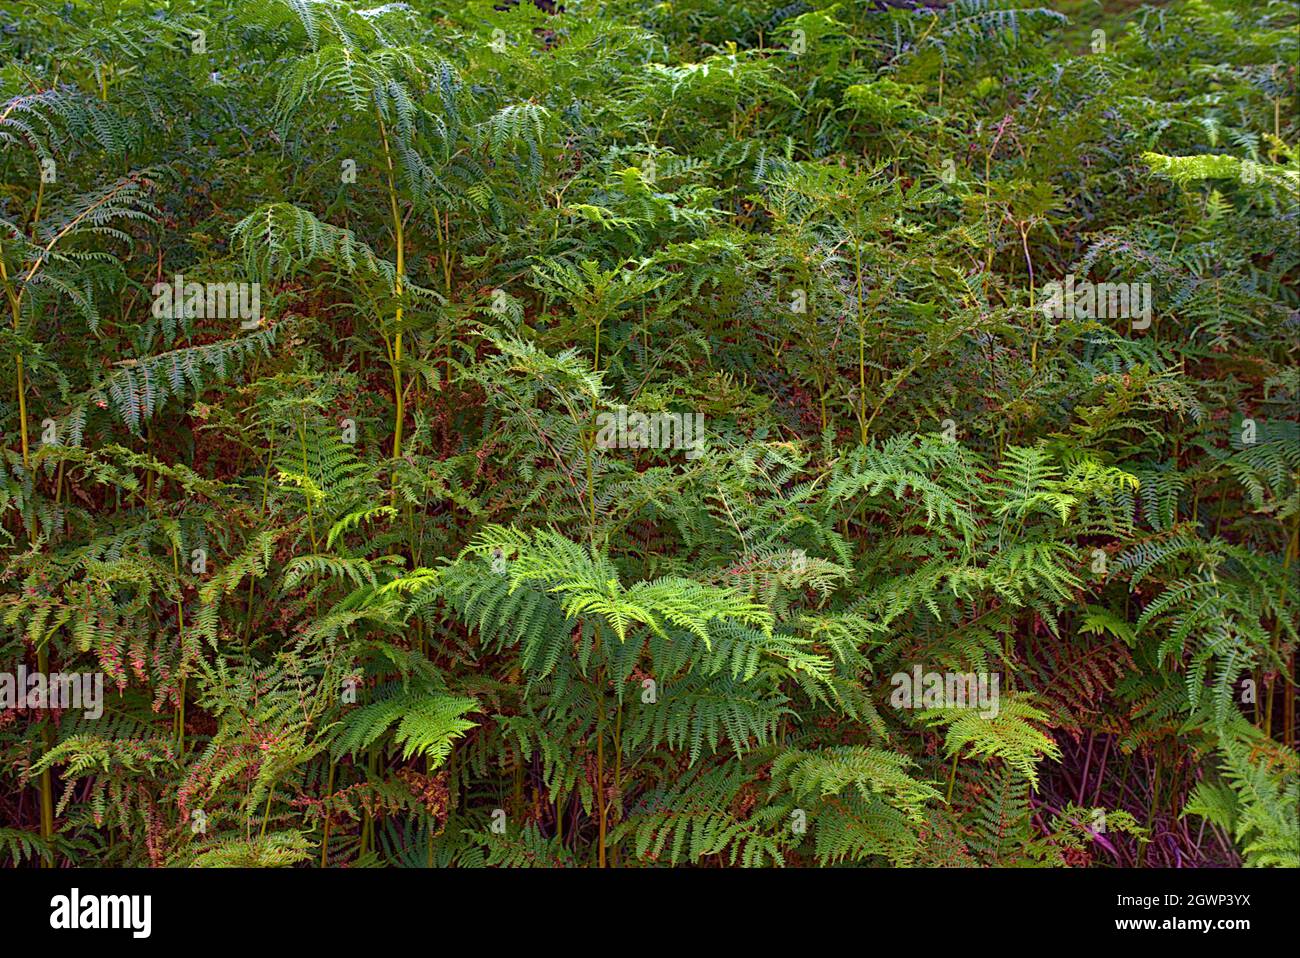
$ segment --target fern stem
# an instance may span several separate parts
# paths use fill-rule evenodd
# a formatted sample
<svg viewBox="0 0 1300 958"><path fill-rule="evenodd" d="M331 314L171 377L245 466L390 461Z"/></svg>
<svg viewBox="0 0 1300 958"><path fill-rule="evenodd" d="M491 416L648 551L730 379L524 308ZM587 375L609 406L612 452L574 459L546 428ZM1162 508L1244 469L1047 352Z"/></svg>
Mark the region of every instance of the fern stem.
<svg viewBox="0 0 1300 958"><path fill-rule="evenodd" d="M273 432L270 437L262 487L262 496L259 517L265 516L269 492L269 474L274 455L275 437ZM246 653L251 634L254 608L253 601L255 592L256 576L250 574L247 604L247 615L244 633L244 648Z"/></svg>
<svg viewBox="0 0 1300 958"><path fill-rule="evenodd" d="M950 804L951 803L960 752L960 750L954 750L953 759L950 769L950 774L945 801Z"/></svg>
<svg viewBox="0 0 1300 958"><path fill-rule="evenodd" d="M386 164L388 194L393 222L396 251L396 263L394 293L400 304L396 308L394 324L395 328L394 343L392 353L392 370L395 408L394 415L394 433L392 458L397 459L401 457L404 416L404 400L401 371L403 341L402 324L403 313L400 301L403 294L404 259L405 255L404 228L398 204L393 163L386 128L377 104L376 112Z"/></svg>
<svg viewBox="0 0 1300 958"><path fill-rule="evenodd" d="M31 473L29 435L29 425L25 397L24 365L22 356L19 352L15 357L16 381L20 420L21 447L23 467L28 473L35 489L36 476ZM47 847L53 836L53 787L51 771L48 767L42 770L40 778L41 836ZM21 292L15 292L11 287L2 251L0 253L0 277L3 281L11 309L15 336L19 333ZM48 649L43 645L37 648L37 670L43 675L48 672ZM47 719L42 732L43 743L47 752L54 747L53 731ZM38 538L34 508L29 530L30 541L34 548ZM53 859L42 855L42 868L53 868Z"/></svg>
<svg viewBox="0 0 1300 958"><path fill-rule="evenodd" d="M25 399L24 362L21 354L17 354L15 358L16 380L17 395L20 418L21 448L24 469L30 470L29 437L29 429L27 409Z"/></svg>
<svg viewBox="0 0 1300 958"><path fill-rule="evenodd" d="M51 770L47 767L42 770L40 779L41 825L41 839L47 846L52 840L54 832L53 817L53 787ZM37 670L43 675L48 674L49 662L47 648L43 646L37 649ZM44 747L48 753L54 746L53 731L48 717L44 723L42 735ZM51 857L42 857L42 868L52 868L54 863Z"/></svg>
<svg viewBox="0 0 1300 958"><path fill-rule="evenodd" d="M179 561L178 548L174 542L172 550L174 572L177 580L178 594L176 605L178 620L178 635L181 653L181 672L178 683L178 708L176 719L177 753L178 759L184 756L185 738L184 730L186 678L184 670L185 666L184 616L183 607L183 589Z"/></svg>
<svg viewBox="0 0 1300 958"><path fill-rule="evenodd" d="M613 792L620 797L620 805L621 807L622 781L622 730L623 708L622 701L620 701L617 708L617 712L614 736L615 759L614 782ZM618 861L618 848L614 847L611 854L613 866L617 867ZM620 807L618 816L622 817L622 811Z"/></svg>
<svg viewBox="0 0 1300 958"><path fill-rule="evenodd" d="M606 868L606 814L604 772L604 740L606 677L603 663L596 668L596 686L593 696L597 708L596 723L597 763L596 790L596 803L598 819L598 838L597 859L599 868ZM602 656L600 628L596 627L593 654L598 657Z"/></svg>
<svg viewBox="0 0 1300 958"><path fill-rule="evenodd" d="M266 805L264 812L263 820L259 835L259 842L264 840L269 822L269 819L274 792L274 785L268 791L268 796Z"/></svg>
<svg viewBox="0 0 1300 958"><path fill-rule="evenodd" d="M1023 250L1027 266L1029 287L1028 292L1031 316L1034 322L1034 329L1031 347L1031 367L1036 373L1038 366L1038 348L1041 329L1041 325L1035 311L1035 277L1032 259L1027 241L1028 229L1028 223L1017 223L1021 237Z"/></svg>
<svg viewBox="0 0 1300 958"><path fill-rule="evenodd" d="M868 437L868 425L866 417L865 332L863 301L863 279L861 243L857 241L855 249L856 293L855 301L857 322L859 335L858 350L859 380L858 410L861 444L866 445Z"/></svg>
<svg viewBox="0 0 1300 958"><path fill-rule="evenodd" d="M443 238L445 232L443 263L444 282L445 294L449 304L452 299L452 256L450 210L443 217L445 230L439 230L439 239ZM445 386L447 403L451 403L452 362L453 346L457 338L456 316L452 313L446 353L446 382ZM435 212L435 224L438 218Z"/></svg>
<svg viewBox="0 0 1300 958"><path fill-rule="evenodd" d="M326 792L322 804L322 812L324 820L323 835L321 846L321 868L327 867L328 846L331 827L331 821L329 813L329 803L333 790L336 766L335 760L331 757L328 766L328 774Z"/></svg>
<svg viewBox="0 0 1300 958"><path fill-rule="evenodd" d="M318 542L315 530L312 506L312 497L310 489L304 489L307 516L309 531L313 552L318 551ZM304 476L308 475L308 461L305 428L306 419L305 414L298 430L300 441L302 465Z"/></svg>
<svg viewBox="0 0 1300 958"><path fill-rule="evenodd" d="M22 461L25 470L30 470L29 439L29 426L25 398L24 363L21 352L16 352L15 359L17 398L19 408ZM6 296L11 310L13 331L16 338L20 330L20 312L21 293L12 288L2 252L0 252L0 279L4 284Z"/></svg>
<svg viewBox="0 0 1300 958"><path fill-rule="evenodd" d="M603 721L598 719L597 728L597 796L598 824L598 868L606 868L606 812L604 778L604 762ZM597 703L601 707L603 716L603 698Z"/></svg>
<svg viewBox="0 0 1300 958"><path fill-rule="evenodd" d="M37 228L44 196L44 191L45 181L43 177L38 180L37 194L31 218L32 237L34 243L37 233Z"/></svg>

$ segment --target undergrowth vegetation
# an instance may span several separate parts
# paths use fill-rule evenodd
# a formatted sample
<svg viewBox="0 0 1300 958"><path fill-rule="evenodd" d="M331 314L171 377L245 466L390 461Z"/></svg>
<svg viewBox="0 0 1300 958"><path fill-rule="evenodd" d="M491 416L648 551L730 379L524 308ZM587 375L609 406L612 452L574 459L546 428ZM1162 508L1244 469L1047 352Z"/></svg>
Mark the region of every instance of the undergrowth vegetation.
<svg viewBox="0 0 1300 958"><path fill-rule="evenodd" d="M1190 0L1153 6L965 0L930 6L857 0L573 0L554 13L529 3L308 0L8 0L0 4L0 367L0 657L12 693L0 714L0 854L8 865L498 866L1175 865L1300 866L1296 647L1300 620L1300 135L1295 108L1298 13L1290 1ZM102 708L23 695L22 675L102 677Z"/></svg>

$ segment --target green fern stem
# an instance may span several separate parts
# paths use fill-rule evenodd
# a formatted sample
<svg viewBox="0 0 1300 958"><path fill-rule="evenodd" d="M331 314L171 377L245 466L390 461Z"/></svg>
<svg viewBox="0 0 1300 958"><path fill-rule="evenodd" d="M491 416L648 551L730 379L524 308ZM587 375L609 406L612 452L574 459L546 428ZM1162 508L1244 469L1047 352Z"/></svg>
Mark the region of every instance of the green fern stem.
<svg viewBox="0 0 1300 958"><path fill-rule="evenodd" d="M186 678L184 670L185 660L183 593L177 545L173 543L172 553L174 572L177 580L178 594L177 600L178 632L181 650L181 672L178 684L178 707L176 717L177 757L183 757L185 745L185 708Z"/></svg>
<svg viewBox="0 0 1300 958"><path fill-rule="evenodd" d="M1287 667L1280 671L1277 678L1269 684L1264 719L1264 731L1267 736L1272 737L1276 690L1279 685L1287 685L1293 683L1294 652ZM1284 690L1282 743L1289 746L1293 735L1295 694ZM1285 546L1283 566L1284 578L1289 571L1300 536L1300 514L1294 524L1295 530ZM1281 638L1282 622L1280 616L1274 624L1271 644L1274 660L1281 660Z"/></svg>
<svg viewBox="0 0 1300 958"><path fill-rule="evenodd" d="M310 490L304 490L309 531L313 552L319 551L314 524L311 495ZM303 474L308 476L309 472L305 429L306 419L305 414L298 430L300 441Z"/></svg>
<svg viewBox="0 0 1300 958"><path fill-rule="evenodd" d="M15 356L16 383L20 420L21 450L24 469L30 469L29 438L29 427L25 399L24 362L20 351ZM20 313L21 293L13 291L2 253L0 256L0 279L4 284L6 296L9 302L12 316L13 331L16 337L20 329Z"/></svg>
<svg viewBox="0 0 1300 958"><path fill-rule="evenodd" d="M24 469L30 473L30 457L29 426L25 398L25 386L23 358L20 352L15 357L16 383L20 420L21 450ZM40 775L41 833L42 840L48 844L53 837L53 788L51 771L47 767ZM20 309L21 293L17 293L12 289L2 253L0 256L0 274L11 309L14 334L18 335L20 324ZM42 674L48 673L48 650L43 646L37 649L38 671ZM47 752L54 747L53 732L47 722L42 734L44 745ZM37 537L34 515L29 530L31 544L35 545ZM53 867L52 858L42 856L42 867ZM33 487L36 478L32 475Z"/></svg>
<svg viewBox="0 0 1300 958"><path fill-rule="evenodd" d="M404 414L404 400L401 371L403 336L401 329L403 314L400 299L403 294L403 284L405 249L403 223L398 204L393 164L385 125L376 104L376 113L387 169L387 186L394 231L396 251L396 267L394 283L394 293L399 302L395 312L395 333L390 357L392 368L395 410L394 436L392 458L397 459L401 457Z"/></svg>
<svg viewBox="0 0 1300 958"><path fill-rule="evenodd" d="M605 787L604 782L604 737L606 677L604 664L597 666L595 692L593 698L597 705L596 726L597 752L596 805L598 820L598 843L597 854L598 868L607 868L606 851L607 828ZM598 627L596 627L593 654L599 658L602 654L601 635Z"/></svg>
<svg viewBox="0 0 1300 958"><path fill-rule="evenodd" d="M272 802L274 794L274 785L268 791L268 796L263 818L262 824L259 835L259 842L264 841L268 825Z"/></svg>
<svg viewBox="0 0 1300 958"><path fill-rule="evenodd" d="M953 757L945 800L949 804L951 804L960 753L959 749L954 751Z"/></svg>
<svg viewBox="0 0 1300 958"><path fill-rule="evenodd" d="M443 268L445 294L450 304L452 297L452 248L450 211L447 211L442 218L442 222L438 232L440 242L443 248L442 264ZM451 327L449 331L446 355L446 378L447 401L451 402L450 386L452 379L452 348L457 336L456 320L453 312L451 316ZM435 226L439 225L439 219L435 211Z"/></svg>
<svg viewBox="0 0 1300 958"><path fill-rule="evenodd" d="M328 844L329 840L331 823L329 812L329 800L333 790L336 767L335 760L331 758L328 765L328 773L326 791L322 804L322 813L324 818L323 835L321 846L321 868L327 867Z"/></svg>
<svg viewBox="0 0 1300 958"><path fill-rule="evenodd" d="M274 455L275 436L272 432L269 443L268 452L264 473L261 504L258 516L265 517L269 492L269 475ZM249 588L247 602L247 616L244 633L244 647L246 653L251 634L254 607L253 602L257 577L254 575L249 577Z"/></svg>
<svg viewBox="0 0 1300 958"><path fill-rule="evenodd" d="M856 315L859 335L858 350L859 378L858 401L858 414L861 443L866 446L868 435L868 427L865 404L866 400L865 328L862 295L863 278L861 248L861 243L855 243L856 296Z"/></svg>
<svg viewBox="0 0 1300 958"><path fill-rule="evenodd" d="M52 839L54 832L53 816L54 812L52 774L48 767L42 771L40 780L41 818L41 838L47 845ZM37 669L43 675L48 673L49 664L47 648L42 647L37 650ZM48 719L42 733L44 746L47 752L54 748L53 730ZM52 857L42 856L42 868L52 868L54 864Z"/></svg>
<svg viewBox="0 0 1300 958"><path fill-rule="evenodd" d="M1038 321L1035 308L1035 288L1034 269L1027 239L1029 223L1016 223L1020 234L1028 272L1028 289L1030 312L1034 319L1034 329L1031 347L1031 368L1036 372L1038 367L1038 349L1041 325Z"/></svg>
<svg viewBox="0 0 1300 958"><path fill-rule="evenodd" d="M614 781L614 794L622 796L622 731L623 709L621 699L618 705L614 735L615 760ZM611 851L612 863L616 868L618 864L618 846ZM621 798L620 800L619 815L622 819Z"/></svg>

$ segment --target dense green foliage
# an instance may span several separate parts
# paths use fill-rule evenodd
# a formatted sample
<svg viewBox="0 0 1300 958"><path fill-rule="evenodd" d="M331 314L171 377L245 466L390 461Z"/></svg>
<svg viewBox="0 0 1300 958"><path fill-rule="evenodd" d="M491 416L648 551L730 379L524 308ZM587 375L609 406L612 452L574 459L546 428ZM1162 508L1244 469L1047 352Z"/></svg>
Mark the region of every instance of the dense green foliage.
<svg viewBox="0 0 1300 958"><path fill-rule="evenodd" d="M1290 1L1192 0L1157 6L964 0L911 10L860 0L569 1L563 11L420 0L371 8L341 0L2 0L0 11L0 413L5 459L0 486L0 659L6 671L104 673L104 714L10 708L0 714L0 850L10 864L151 865L1300 865L1295 653L1300 619L1300 132L1295 111L1298 14ZM926 699L898 708L896 678L933 672L998 678L995 710ZM1044 307L1067 279L1147 288L1149 317ZM608 442L601 432L620 409L701 430L685 442ZM253 313L189 300L190 282L254 289Z"/></svg>

